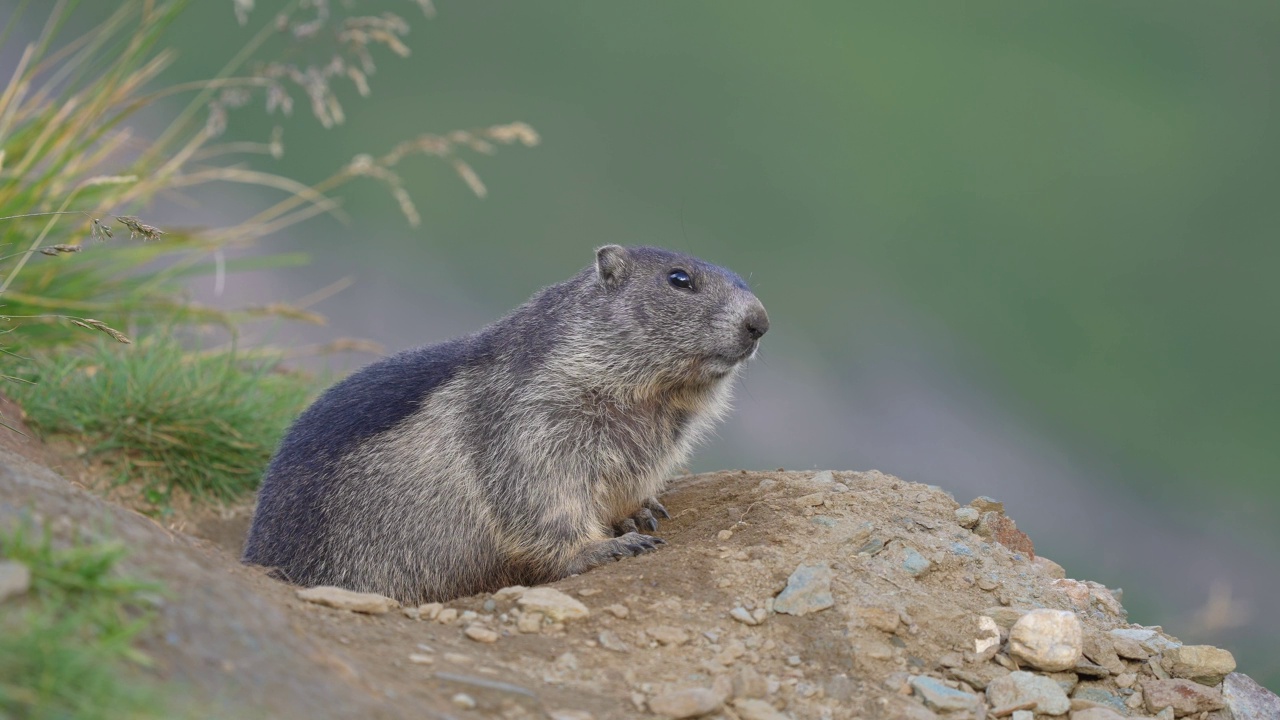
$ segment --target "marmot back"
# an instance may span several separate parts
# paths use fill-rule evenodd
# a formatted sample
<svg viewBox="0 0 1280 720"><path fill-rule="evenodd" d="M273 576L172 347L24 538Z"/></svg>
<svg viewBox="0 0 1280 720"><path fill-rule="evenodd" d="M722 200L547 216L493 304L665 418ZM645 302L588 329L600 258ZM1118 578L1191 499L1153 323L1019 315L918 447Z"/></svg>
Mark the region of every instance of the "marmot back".
<svg viewBox="0 0 1280 720"><path fill-rule="evenodd" d="M607 561L652 550L661 540L637 531L655 529L665 510L656 499L668 476L727 409L732 380L741 364L753 355L769 323L764 308L738 275L693 257L659 249L607 246L597 251L596 263L564 282L544 289L510 314L473 335L402 352L369 365L330 388L294 422L266 471L243 560L275 569L283 578L302 585L330 585L385 594L407 603L443 600L515 584L534 585L578 573Z"/></svg>

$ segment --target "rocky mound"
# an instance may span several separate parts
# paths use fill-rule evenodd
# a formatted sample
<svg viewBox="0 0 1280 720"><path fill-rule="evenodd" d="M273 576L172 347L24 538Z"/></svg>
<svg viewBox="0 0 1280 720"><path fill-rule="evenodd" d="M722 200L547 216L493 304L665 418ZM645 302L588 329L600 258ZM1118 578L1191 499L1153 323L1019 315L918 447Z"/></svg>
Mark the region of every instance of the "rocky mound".
<svg viewBox="0 0 1280 720"><path fill-rule="evenodd" d="M1189 717L1246 720L1280 717L1280 699L1237 672L1230 652L1206 646L1186 646L1160 629L1129 625L1117 593L1095 583L1067 580L1061 567L1040 557L996 501L983 498L962 507L939 488L909 483L878 472L726 472L680 478L663 500L674 516L658 532L668 543L658 551L536 589L515 588L441 604L401 608L389 599L328 589L300 591L237 565L235 549L191 540L73 489L51 474L0 450L0 523L26 505L54 524L64 515L81 527L110 516L109 532L137 547L133 569L169 584L172 591L148 648L168 678L188 685L201 700L257 706L284 717L480 717L577 719L650 717L789 718L1042 718Z"/></svg>

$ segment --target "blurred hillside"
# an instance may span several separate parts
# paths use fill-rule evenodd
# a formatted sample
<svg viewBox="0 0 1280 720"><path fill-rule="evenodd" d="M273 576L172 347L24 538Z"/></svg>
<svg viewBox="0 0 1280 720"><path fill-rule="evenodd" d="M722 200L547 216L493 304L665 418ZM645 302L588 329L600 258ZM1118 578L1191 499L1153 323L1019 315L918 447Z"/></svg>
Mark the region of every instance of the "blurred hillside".
<svg viewBox="0 0 1280 720"><path fill-rule="evenodd" d="M317 219L272 247L309 250L316 260L308 269L231 278L229 295L289 301L349 274L355 286L316 307L334 321L297 337L366 336L395 349L469 331L589 261L591 247L608 242L659 244L705 256L747 276L772 315L763 359L747 372L734 419L698 458L696 467L880 468L909 480L941 485L963 502L978 494L998 495L1045 553L1076 575L1121 584L1135 620L1178 617L1168 632L1234 649L1244 671L1275 688L1280 682L1280 619L1268 611L1280 590L1280 387L1273 378L1280 353L1280 245L1273 240L1280 223L1280 93L1272 76L1280 65L1280 6L1273 2L992 2L981 6L907 2L855 5L834 0L790 5L727 2L573 3L440 2L435 20L415 19L409 60L381 62L368 100L348 103L346 125L325 131L303 110L286 119L247 109L234 115L230 135L261 140L282 124L287 154L262 168L317 180L359 152L383 152L402 137L513 120L529 122L544 144L476 163L491 194L479 201L445 164L422 161L403 170L425 221L410 229L387 193L371 185L345 195L351 226ZM237 25L229 2L193 2L173 42L182 52L172 77L208 77L271 14L274 3L260 0L247 29ZM169 207L167 219L188 224L237 205L229 191L196 209ZM413 3L382 3L409 16Z"/></svg>

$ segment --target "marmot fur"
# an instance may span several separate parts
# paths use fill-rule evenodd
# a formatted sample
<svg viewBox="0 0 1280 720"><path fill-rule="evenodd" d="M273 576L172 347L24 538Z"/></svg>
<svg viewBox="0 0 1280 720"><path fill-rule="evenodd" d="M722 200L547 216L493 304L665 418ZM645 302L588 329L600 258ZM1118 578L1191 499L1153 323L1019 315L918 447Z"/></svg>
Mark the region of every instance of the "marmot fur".
<svg viewBox="0 0 1280 720"><path fill-rule="evenodd" d="M598 249L595 263L566 281L543 289L512 313L472 335L404 351L371 364L331 387L292 425L266 472L243 558L302 586L329 585L384 594L406 603L444 600L513 585L549 582L620 557L648 552L663 541L637 531L657 529L654 513L667 514L656 499L670 473L727 409L732 380L743 362L753 356L769 322L764 307L738 275L693 257L655 248L608 246Z"/></svg>

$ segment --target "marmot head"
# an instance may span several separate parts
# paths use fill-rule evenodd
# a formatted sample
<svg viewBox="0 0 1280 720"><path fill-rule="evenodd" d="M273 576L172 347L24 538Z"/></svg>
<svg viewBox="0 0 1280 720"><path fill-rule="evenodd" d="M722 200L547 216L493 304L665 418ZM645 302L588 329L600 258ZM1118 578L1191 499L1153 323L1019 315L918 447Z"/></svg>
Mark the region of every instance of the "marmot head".
<svg viewBox="0 0 1280 720"><path fill-rule="evenodd" d="M597 250L592 297L605 307L601 325L595 328L613 371L625 368L627 377L641 385L708 384L727 377L742 363L755 354L760 340L769 328L769 319L763 306L739 275L694 257L657 248L608 245Z"/></svg>

